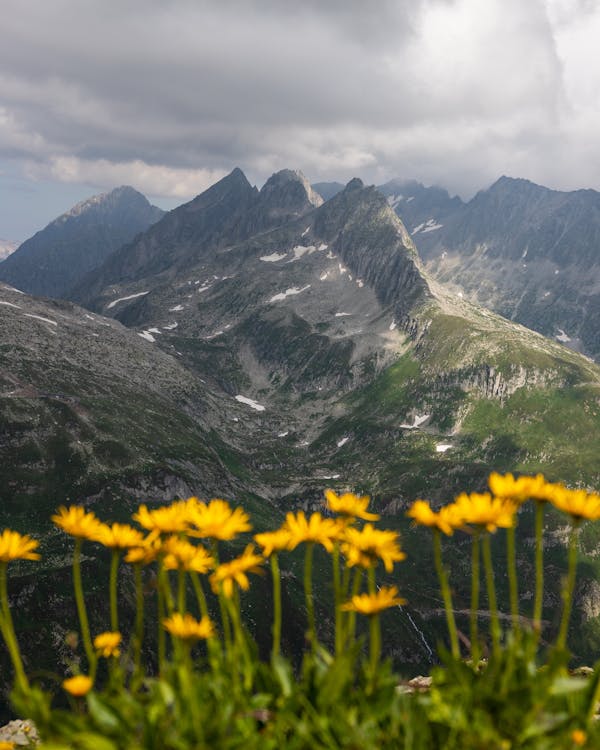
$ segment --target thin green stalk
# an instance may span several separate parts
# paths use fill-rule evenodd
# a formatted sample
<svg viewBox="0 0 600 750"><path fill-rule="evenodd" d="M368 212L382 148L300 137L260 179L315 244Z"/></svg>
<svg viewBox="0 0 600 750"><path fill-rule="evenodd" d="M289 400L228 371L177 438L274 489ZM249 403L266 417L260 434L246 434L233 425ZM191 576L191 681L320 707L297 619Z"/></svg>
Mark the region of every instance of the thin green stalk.
<svg viewBox="0 0 600 750"><path fill-rule="evenodd" d="M239 589L236 585L234 589L234 596L230 602L230 609L235 636L242 659L244 667L244 683L246 690L250 690L252 686L252 662L247 640L243 628L241 617L241 609Z"/></svg>
<svg viewBox="0 0 600 750"><path fill-rule="evenodd" d="M222 592L222 586L219 584L218 597L219 605L224 643L225 652L228 653L231 647L232 638L231 637L231 626L228 615L227 608ZM215 570L219 567L220 561L219 562L218 539L212 539L212 552L215 563Z"/></svg>
<svg viewBox="0 0 600 750"><path fill-rule="evenodd" d="M158 658L159 674L163 675L166 658L166 632L163 625L163 620L165 617L165 609L163 579L164 575L163 560L163 554L158 556L157 564L158 568L157 575L158 580L157 593L158 634Z"/></svg>
<svg viewBox="0 0 600 750"><path fill-rule="evenodd" d="M376 579L375 566L371 565L368 569L368 582L369 594L374 595L376 594Z"/></svg>
<svg viewBox="0 0 600 750"><path fill-rule="evenodd" d="M7 562L0 562L0 599L2 615L0 622L0 627L15 670L15 678L20 690L24 693L28 692L29 688L29 683L26 676L17 639L15 634L13 621L8 601L7 576Z"/></svg>
<svg viewBox="0 0 600 750"><path fill-rule="evenodd" d="M209 612L205 593L199 575L196 571L191 571L190 575L198 606L201 617L209 618ZM212 670L217 672L218 664L217 652L219 648L218 642L216 638L210 638L207 642L207 650Z"/></svg>
<svg viewBox="0 0 600 750"><path fill-rule="evenodd" d="M568 571L566 583L563 589L562 595L563 601L563 611L556 646L559 651L565 650L566 646L567 635L572 606L577 564L578 541L579 533L579 519L572 519L572 525L569 544L568 561Z"/></svg>
<svg viewBox="0 0 600 750"><path fill-rule="evenodd" d="M307 636L312 650L315 654L317 645L316 640L315 618L314 609L314 601L312 587L312 570L314 542L306 542L304 574L304 587L307 612L307 621L308 625Z"/></svg>
<svg viewBox="0 0 600 750"><path fill-rule="evenodd" d="M507 560L509 587L509 594L512 624L515 634L520 633L520 619L518 597L518 588L516 566L516 546L515 541L516 533L515 526L512 526L507 529L506 543L507 541Z"/></svg>
<svg viewBox="0 0 600 750"><path fill-rule="evenodd" d="M490 612L490 628L491 632L493 653L498 655L500 647L501 632L498 613L491 549L491 535L487 532L483 537L483 555L486 581L488 600L488 604Z"/></svg>
<svg viewBox="0 0 600 750"><path fill-rule="evenodd" d="M200 613L202 617L208 617L209 615L206 598L198 573L193 570L190 575L196 598Z"/></svg>
<svg viewBox="0 0 600 750"><path fill-rule="evenodd" d="M472 576L471 599L470 626L471 650L471 662L476 669L479 661L478 624L479 592L480 576L479 543L479 530L474 530L472 540Z"/></svg>
<svg viewBox="0 0 600 750"><path fill-rule="evenodd" d="M117 587L117 579L120 553L118 549L114 548L112 551L110 573L109 594L110 592L110 617L111 629L114 633L118 631Z"/></svg>
<svg viewBox="0 0 600 750"><path fill-rule="evenodd" d="M272 658L276 658L280 652L282 618L281 595L281 579L277 553L273 552L270 559L273 583L273 600L274 604L273 625L272 636L273 634Z"/></svg>
<svg viewBox="0 0 600 750"><path fill-rule="evenodd" d="M186 575L184 569L178 569L178 576L177 601L178 612L183 615L186 610Z"/></svg>
<svg viewBox="0 0 600 750"><path fill-rule="evenodd" d="M434 542L434 560L444 604L448 629L450 640L452 656L456 659L460 659L460 653L459 644L453 608L450 586L449 586L447 574L442 562L442 554L441 537L439 529L433 528Z"/></svg>
<svg viewBox="0 0 600 750"><path fill-rule="evenodd" d="M141 670L141 652L143 639L144 619L144 601L142 581L142 571L141 564L138 563L134 565L134 572L136 599L136 611L134 631L135 632L134 649L134 675L138 675Z"/></svg>
<svg viewBox="0 0 600 750"><path fill-rule="evenodd" d="M341 598L340 565L340 555L339 542L335 542L332 556L333 572L334 598L335 622L335 652L337 656L341 652L343 644L342 639L342 621L340 608L342 603Z"/></svg>
<svg viewBox="0 0 600 750"><path fill-rule="evenodd" d="M381 632L379 614L374 614L369 617L370 633L370 671L371 687L374 684L377 672L381 650Z"/></svg>
<svg viewBox="0 0 600 750"><path fill-rule="evenodd" d="M536 573L535 578L536 583L535 588L535 592L533 618L533 627L538 641L541 634L541 626L543 603L544 575L543 564L543 527L544 505L543 501L536 501L535 516L535 569Z"/></svg>
<svg viewBox="0 0 600 750"><path fill-rule="evenodd" d="M73 559L73 575L74 591L81 631L83 643L87 658L90 671L95 670L96 657L92 643L83 590L81 572L80 558L81 554L82 542L82 538L76 538Z"/></svg>
<svg viewBox="0 0 600 750"><path fill-rule="evenodd" d="M345 639L350 645L354 645L356 634L356 612L350 610L348 620L348 628ZM362 577L362 570L358 566L354 572L351 595L351 598L359 594Z"/></svg>

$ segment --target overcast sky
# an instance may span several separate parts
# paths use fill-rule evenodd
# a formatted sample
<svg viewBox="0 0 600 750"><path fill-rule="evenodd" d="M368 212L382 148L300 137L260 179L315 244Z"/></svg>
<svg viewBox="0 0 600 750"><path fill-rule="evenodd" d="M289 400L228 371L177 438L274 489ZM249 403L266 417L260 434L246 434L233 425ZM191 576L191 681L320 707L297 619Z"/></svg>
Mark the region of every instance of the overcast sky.
<svg viewBox="0 0 600 750"><path fill-rule="evenodd" d="M468 197L503 174L524 177L557 189L600 188L600 3L591 0L179 0L2 0L0 34L0 238L23 240L78 200L122 184L131 184L166 209L189 199L238 165L259 186L273 171L286 167L301 169L311 181L347 180L356 175L376 185L393 177L417 179Z"/></svg>

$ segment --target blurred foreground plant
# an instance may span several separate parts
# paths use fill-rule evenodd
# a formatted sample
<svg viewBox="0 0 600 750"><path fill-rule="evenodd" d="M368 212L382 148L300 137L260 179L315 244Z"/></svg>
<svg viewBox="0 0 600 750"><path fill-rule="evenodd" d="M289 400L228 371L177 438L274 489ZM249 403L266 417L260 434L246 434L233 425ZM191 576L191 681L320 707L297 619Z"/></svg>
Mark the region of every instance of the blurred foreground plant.
<svg viewBox="0 0 600 750"><path fill-rule="evenodd" d="M262 553L249 543L242 554L229 560L222 545L252 530L248 514L218 498L206 503L194 497L150 510L142 504L133 518L143 530L124 524L106 524L80 506L61 507L52 521L74 539L73 581L86 667L58 680L71 709L52 707L56 696L27 679L9 609L6 570L12 559L37 560L37 541L6 529L0 537L0 630L16 671L12 700L15 710L35 721L46 748L148 748L182 750L186 748L472 748L567 748L600 746L595 714L600 691L600 666L585 678L569 675L566 643L574 589L579 531L583 521L600 519L600 496L546 482L544 478L491 474L490 493L461 493L453 503L434 511L426 500L417 500L407 512L416 525L431 529L435 562L446 615L450 651L440 645L440 666L434 668L427 691L413 693L382 659L380 613L406 604L395 585L380 586L376 581L379 561L389 576L405 557L397 532L376 527L379 517L368 510L369 497L326 490L326 514L288 513L282 527L253 536ZM540 653L543 591L543 508L548 502L567 514L571 528L561 622L554 644ZM299 669L281 654L282 618L280 556L304 544L304 587L307 649ZM443 563L443 537L457 532L471 535L471 577L470 640L462 655L449 575ZM83 544L99 544L110 550L109 629L91 637L80 565ZM271 657L267 663L259 658L257 647L242 617L241 596L251 585L250 575L262 573L267 559L271 565L273 613ZM530 617L520 611L515 563L515 532L519 509L528 499L536 503L536 592ZM334 647L332 653L321 643L314 606L313 559L316 544L332 556ZM144 619L143 570L152 565L156 571L158 674L143 662ZM510 617L500 617L490 535L506 528ZM137 610L132 634L119 631L119 574L123 562L133 567ZM480 581L482 561L489 616L487 633L480 628ZM368 654L356 626L357 615L368 620Z"/></svg>

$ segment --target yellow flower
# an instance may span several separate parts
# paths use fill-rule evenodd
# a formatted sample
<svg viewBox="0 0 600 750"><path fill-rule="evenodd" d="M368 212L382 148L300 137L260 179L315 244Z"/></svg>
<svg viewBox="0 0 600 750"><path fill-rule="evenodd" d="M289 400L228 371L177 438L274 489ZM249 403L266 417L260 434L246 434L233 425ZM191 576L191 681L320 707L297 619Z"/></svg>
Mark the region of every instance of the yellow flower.
<svg viewBox="0 0 600 750"><path fill-rule="evenodd" d="M493 471L489 476L488 483L493 494L497 497L512 500L520 504L529 499L540 501L549 501L553 485L547 482L542 474L538 474L535 476L521 476L516 478L510 473L503 476Z"/></svg>
<svg viewBox="0 0 600 750"><path fill-rule="evenodd" d="M574 744L579 747L584 746L587 740L587 736L586 732L580 729L574 729L571 734L571 739Z"/></svg>
<svg viewBox="0 0 600 750"><path fill-rule="evenodd" d="M187 541L174 537L169 537L163 545L163 549L166 553L164 560L165 569L180 569L205 574L211 569L214 563L214 559L204 547L193 545Z"/></svg>
<svg viewBox="0 0 600 750"><path fill-rule="evenodd" d="M174 534L187 531L189 524L189 504L196 498L191 498L187 500L174 501L170 506L161 506L150 511L145 504L140 505L137 513L132 516L133 520L137 521L142 527L150 531L161 533Z"/></svg>
<svg viewBox="0 0 600 750"><path fill-rule="evenodd" d="M15 742L9 741L0 741L0 750L13 750L16 746Z"/></svg>
<svg viewBox="0 0 600 750"><path fill-rule="evenodd" d="M295 513L287 512L284 528L288 531L290 536L289 549L294 549L302 542L318 543L324 546L327 551L332 552L335 541L339 539L343 530L343 524L333 519L325 519L317 512L312 514L308 520L303 510Z"/></svg>
<svg viewBox="0 0 600 750"><path fill-rule="evenodd" d="M274 531L255 534L254 537L255 541L262 547L262 553L265 558L270 557L273 552L277 552L289 548L290 538L290 532L285 528L281 528Z"/></svg>
<svg viewBox="0 0 600 750"><path fill-rule="evenodd" d="M22 535L18 532L5 529L0 536L0 562L5 563L18 559L35 560L40 559L40 555L33 551L39 546L39 542L26 535Z"/></svg>
<svg viewBox="0 0 600 750"><path fill-rule="evenodd" d="M443 507L437 512L433 511L430 506L428 501L417 499L406 513L406 515L414 520L415 525L426 526L430 528L436 528L443 533L447 535L452 535L455 529L461 527L464 522L456 505L452 504Z"/></svg>
<svg viewBox="0 0 600 750"><path fill-rule="evenodd" d="M93 685L93 681L90 677L83 675L78 675L64 680L62 686L67 692L76 697L81 697L86 695L91 689Z"/></svg>
<svg viewBox="0 0 600 750"><path fill-rule="evenodd" d="M456 499L455 504L458 512L462 517L465 523L484 527L488 531L494 533L498 527L507 528L513 526L516 507L514 503L500 498L494 498L488 493L461 493Z"/></svg>
<svg viewBox="0 0 600 750"><path fill-rule="evenodd" d="M101 524L93 512L88 512L81 506L71 506L67 509L65 506L61 506L56 514L50 518L55 524L68 534L75 537L84 539L95 540L97 534Z"/></svg>
<svg viewBox="0 0 600 750"><path fill-rule="evenodd" d="M120 632L108 631L98 635L94 639L94 647L101 657L108 658L112 656L117 657L120 655L120 651L119 646L122 640L122 636Z"/></svg>
<svg viewBox="0 0 600 750"><path fill-rule="evenodd" d="M127 549L133 547L138 547L143 544L144 538L141 532L127 524L113 523L112 525L100 524L95 540L99 542L106 547L114 549Z"/></svg>
<svg viewBox="0 0 600 750"><path fill-rule="evenodd" d="M574 520L579 521L585 519L592 520L596 520L600 518L600 495L593 493L589 493L583 489L571 490L562 485L554 484L551 499L552 504L557 508L570 515Z"/></svg>
<svg viewBox="0 0 600 750"><path fill-rule="evenodd" d="M154 532L142 539L141 546L131 547L126 554L124 559L126 563L147 565L151 563L155 560L162 549L162 542Z"/></svg>
<svg viewBox="0 0 600 750"><path fill-rule="evenodd" d="M345 493L339 496L332 489L325 489L325 496L328 509L336 513L353 518L360 518L369 521L375 521L379 520L380 515L372 513L366 511L370 500L369 496L358 496L352 493Z"/></svg>
<svg viewBox="0 0 600 750"><path fill-rule="evenodd" d="M232 509L227 501L220 499L212 499L208 504L201 502L189 507L189 518L194 527L189 533L194 536L210 538L220 540L232 540L240 533L248 531L252 528L248 514L240 507Z"/></svg>
<svg viewBox="0 0 600 750"><path fill-rule="evenodd" d="M223 594L228 598L232 598L234 590L233 584L236 583L244 590L249 589L249 581L246 573L262 573L260 566L265 560L254 552L254 547L251 543L246 548L243 554L239 557L225 563L222 563L210 577L211 586L214 592L218 593L221 585Z"/></svg>
<svg viewBox="0 0 600 750"><path fill-rule="evenodd" d="M187 613L182 616L180 613L175 613L168 618L163 619L163 625L166 630L176 637L186 641L194 641L204 639L208 639L214 636L214 626L211 620L205 616L199 621Z"/></svg>
<svg viewBox="0 0 600 750"><path fill-rule="evenodd" d="M342 609L348 611L353 611L370 616L377 614L385 609L400 605L407 604L406 600L397 596L398 590L396 586L382 587L374 594L363 594L353 596L351 600L342 605Z"/></svg>
<svg viewBox="0 0 600 750"><path fill-rule="evenodd" d="M341 549L346 558L346 563L348 567L358 566L368 568L377 564L378 558L383 561L386 571L392 572L394 563L404 560L406 556L398 546L399 537L395 531L375 529L372 524L367 523L362 530L350 527L345 530L343 543Z"/></svg>

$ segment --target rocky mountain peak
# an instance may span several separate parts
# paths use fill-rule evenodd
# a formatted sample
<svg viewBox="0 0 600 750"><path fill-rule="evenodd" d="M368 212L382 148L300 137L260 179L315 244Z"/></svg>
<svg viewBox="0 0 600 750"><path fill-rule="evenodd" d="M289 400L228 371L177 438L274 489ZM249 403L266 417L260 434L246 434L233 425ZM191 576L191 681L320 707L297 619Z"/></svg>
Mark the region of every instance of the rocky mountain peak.
<svg viewBox="0 0 600 750"><path fill-rule="evenodd" d="M299 216L316 207L320 206L323 202L321 196L313 190L305 176L299 171L284 169L272 175L267 181L260 192L260 203L270 211L283 212L290 215L290 219L295 214Z"/></svg>
<svg viewBox="0 0 600 750"><path fill-rule="evenodd" d="M97 268L110 254L158 221L165 214L161 209L150 204L146 197L130 186L121 186L109 192L93 196L77 204L20 245L2 264L0 271L0 279L30 294L52 297L62 297L89 272Z"/></svg>
<svg viewBox="0 0 600 750"><path fill-rule="evenodd" d="M130 186L124 185L105 193L98 194L78 203L51 223L50 226L63 224L71 220L88 214L92 216L110 214L117 212L142 211L150 211L154 217L155 222L165 213L160 209L151 205L144 195Z"/></svg>
<svg viewBox="0 0 600 750"><path fill-rule="evenodd" d="M364 188L364 183L360 178L356 177L348 182L345 188L345 192L349 192L357 190Z"/></svg>
<svg viewBox="0 0 600 750"><path fill-rule="evenodd" d="M200 211L218 206L219 203L230 204L240 203L244 205L254 201L258 193L257 189L252 186L241 169L237 166L227 175L197 196L191 201L175 210L175 212L189 212Z"/></svg>

